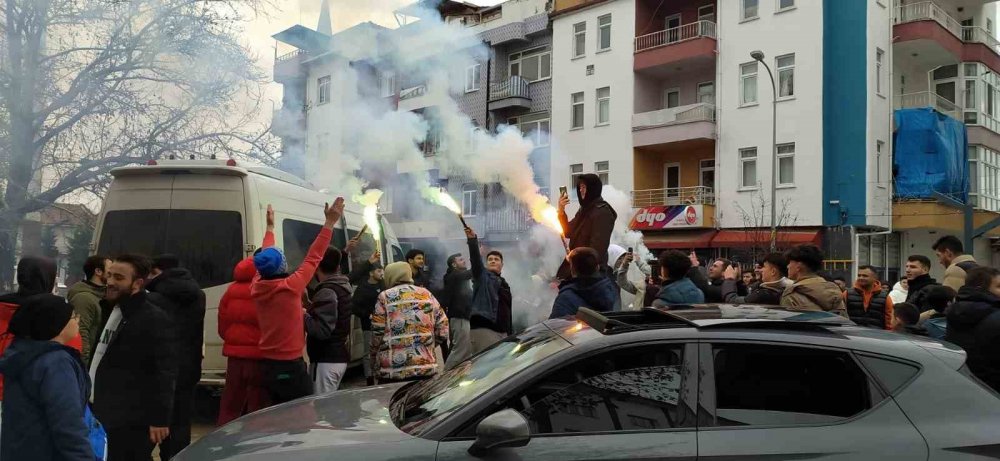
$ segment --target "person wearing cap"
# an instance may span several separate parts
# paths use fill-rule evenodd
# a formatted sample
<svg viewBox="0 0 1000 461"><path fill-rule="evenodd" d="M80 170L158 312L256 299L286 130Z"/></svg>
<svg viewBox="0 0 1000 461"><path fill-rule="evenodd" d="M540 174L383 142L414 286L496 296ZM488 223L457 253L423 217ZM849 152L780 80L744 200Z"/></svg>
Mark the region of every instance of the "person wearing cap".
<svg viewBox="0 0 1000 461"><path fill-rule="evenodd" d="M79 318L65 299L49 294L42 294L25 299L18 311L11 320L8 332L15 338L0 358L0 371L6 378L4 414L0 429L0 460L38 460L93 461L96 455L89 442L89 428L83 422L91 385L78 350L66 345L79 335Z"/></svg>
<svg viewBox="0 0 1000 461"><path fill-rule="evenodd" d="M414 284L410 265L404 261L387 265L385 272L385 283L387 288L380 294L372 316L372 335L371 356L373 371L380 383L409 381L429 378L437 373L439 365L435 350L441 346L444 357L448 357L449 322L437 300L430 291Z"/></svg>
<svg viewBox="0 0 1000 461"><path fill-rule="evenodd" d="M451 334L451 352L446 365L447 370L472 355L470 333L471 307L474 293L473 288L473 273L469 268L465 257L460 252L447 257L448 268L443 280L444 286L442 303L449 322L449 330Z"/></svg>
<svg viewBox="0 0 1000 461"><path fill-rule="evenodd" d="M295 272L289 274L285 254L274 246L264 248L254 256L254 265L257 271L251 286L251 295L255 304L261 331L260 347L262 358L264 387L268 390L273 404L280 404L312 394L313 384L302 355L305 344L303 297L330 243L334 226L341 218L345 206L343 197L338 197L333 205L326 205L324 210L325 222L302 262ZM268 205L265 240L273 242L274 214L272 207Z"/></svg>

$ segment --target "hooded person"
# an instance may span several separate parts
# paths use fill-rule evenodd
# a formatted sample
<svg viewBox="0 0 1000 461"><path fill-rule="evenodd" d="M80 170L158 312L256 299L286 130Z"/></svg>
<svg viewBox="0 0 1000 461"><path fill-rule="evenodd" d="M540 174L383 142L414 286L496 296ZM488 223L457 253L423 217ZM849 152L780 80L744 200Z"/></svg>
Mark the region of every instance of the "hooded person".
<svg viewBox="0 0 1000 461"><path fill-rule="evenodd" d="M615 311L622 311L622 303L620 291L623 290L633 295L638 295L639 289L634 283L629 280L628 275L631 265L634 260L634 255L621 246L614 244L610 244L608 252L608 261L612 271L610 275L618 295L615 306Z"/></svg>
<svg viewBox="0 0 1000 461"><path fill-rule="evenodd" d="M237 263L233 273L234 282L228 287L220 302L218 312L218 332L223 342L223 356L227 357L226 380L221 399L217 425L222 426L237 418L269 406L269 397L262 384L263 376L259 343L261 334L255 305L250 293L251 284L256 272L252 258L247 258Z"/></svg>
<svg viewBox="0 0 1000 461"><path fill-rule="evenodd" d="M969 270L966 276L965 283L959 290L955 302L946 310L947 322L945 340L958 346L966 351L968 369L979 379L996 391L1000 392L1000 270L989 267L976 267Z"/></svg>
<svg viewBox="0 0 1000 461"><path fill-rule="evenodd" d="M30 256L22 258L18 263L16 279L19 287L16 292L0 296L0 332L8 331L9 324L23 302L34 296L45 294L50 294L54 291L57 270L55 262L49 258ZM0 353L4 352L14 339L12 335L0 335ZM68 346L82 352L82 337L79 334L68 342ZM0 374L0 403L3 399L3 376Z"/></svg>
<svg viewBox="0 0 1000 461"><path fill-rule="evenodd" d="M429 378L437 373L439 365L435 347L442 347L444 355L448 355L447 343L449 334L448 320L436 298L427 289L414 285L410 263L396 262L385 267L385 290L380 293L372 317L372 335L371 356L373 372L381 383L407 381Z"/></svg>
<svg viewBox="0 0 1000 461"><path fill-rule="evenodd" d="M555 300L549 318L551 319L576 315L580 307L584 307L601 312L608 312L614 309L619 291L609 278L599 271L599 255L594 249L583 247L571 251L567 258L570 262L572 278L561 283L558 295Z"/></svg>
<svg viewBox="0 0 1000 461"><path fill-rule="evenodd" d="M908 291L908 281L904 278L897 282L893 287L889 294L889 298L893 301L894 304L897 304L905 302L907 297Z"/></svg>
<svg viewBox="0 0 1000 461"><path fill-rule="evenodd" d="M62 298L49 294L40 294L25 300L11 321L8 332L16 339L0 358L0 372L7 378L2 425L0 429L0 458L12 460L39 460L94 461L95 452L89 441L89 429L84 421L91 385L78 350L67 346L67 342L79 336L79 321L71 306Z"/></svg>
<svg viewBox="0 0 1000 461"><path fill-rule="evenodd" d="M569 250L584 247L592 248L598 253L602 270L609 265L608 252L611 237L617 217L617 212L603 199L602 194L603 185L599 176L595 174L586 174L578 177L575 187L580 207L573 219L569 219L565 209L569 202L569 196L560 197L558 209L558 217L569 243ZM557 273L557 277L564 280L572 276L568 261L563 261Z"/></svg>

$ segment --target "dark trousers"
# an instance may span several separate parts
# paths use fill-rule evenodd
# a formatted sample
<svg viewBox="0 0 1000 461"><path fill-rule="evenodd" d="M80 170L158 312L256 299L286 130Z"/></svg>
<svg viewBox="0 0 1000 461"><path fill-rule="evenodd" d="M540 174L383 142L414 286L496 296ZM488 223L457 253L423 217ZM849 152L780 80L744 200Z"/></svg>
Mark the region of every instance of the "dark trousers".
<svg viewBox="0 0 1000 461"><path fill-rule="evenodd" d="M174 405L171 420L169 436L159 445L161 461L167 461L171 459L191 443L191 423L195 390L197 383L178 384L174 397Z"/></svg>
<svg viewBox="0 0 1000 461"><path fill-rule="evenodd" d="M109 427L105 428L108 438L108 444L107 461L148 461L152 460L153 443L150 440L149 427L144 426L140 427Z"/></svg>
<svg viewBox="0 0 1000 461"><path fill-rule="evenodd" d="M313 388L311 379L303 359L298 359L289 361L263 360L262 364L264 373L263 382L271 398L271 403L276 405L311 395Z"/></svg>
<svg viewBox="0 0 1000 461"><path fill-rule="evenodd" d="M263 387L263 376L261 360L229 357L227 362L226 381L221 400L219 416L217 424L222 426L242 416L270 406L269 394Z"/></svg>

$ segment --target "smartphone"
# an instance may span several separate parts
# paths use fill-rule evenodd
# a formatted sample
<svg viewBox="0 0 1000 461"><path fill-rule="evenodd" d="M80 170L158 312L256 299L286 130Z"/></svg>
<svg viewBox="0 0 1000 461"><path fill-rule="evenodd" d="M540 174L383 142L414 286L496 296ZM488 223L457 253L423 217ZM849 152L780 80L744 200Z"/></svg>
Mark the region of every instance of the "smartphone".
<svg viewBox="0 0 1000 461"><path fill-rule="evenodd" d="M567 186L560 186L559 188L560 196L567 196L568 194L568 190Z"/></svg>
<svg viewBox="0 0 1000 461"><path fill-rule="evenodd" d="M633 248L631 247L628 248L628 253L631 254L634 252Z"/></svg>

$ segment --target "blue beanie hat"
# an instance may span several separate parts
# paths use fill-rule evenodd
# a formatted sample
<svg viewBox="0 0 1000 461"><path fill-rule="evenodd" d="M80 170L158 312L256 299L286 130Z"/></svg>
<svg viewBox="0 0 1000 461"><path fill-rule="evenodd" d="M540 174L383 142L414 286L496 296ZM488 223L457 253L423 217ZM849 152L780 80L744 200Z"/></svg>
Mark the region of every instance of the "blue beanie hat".
<svg viewBox="0 0 1000 461"><path fill-rule="evenodd" d="M253 257L254 266L262 277L268 277L287 272L287 262L284 254L280 249L273 247L269 247L262 250Z"/></svg>

